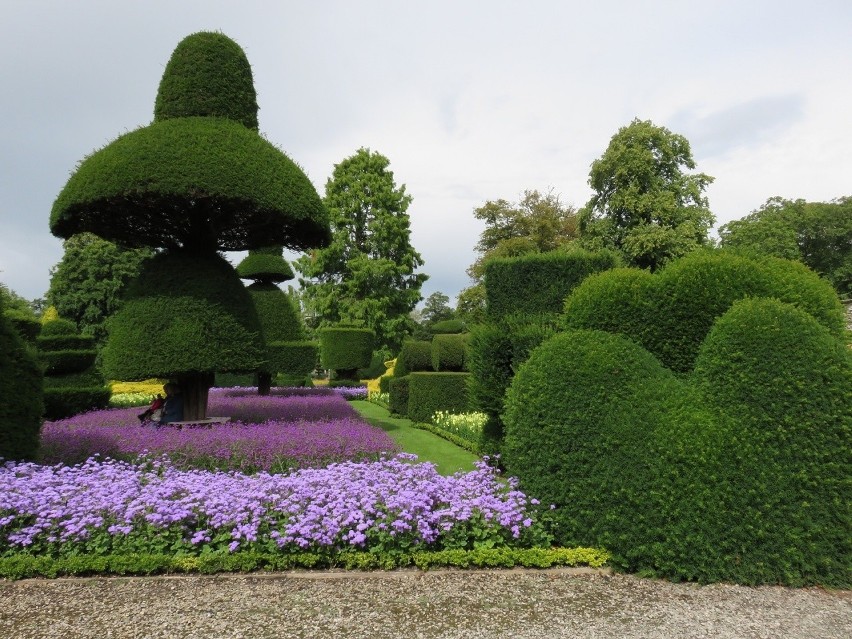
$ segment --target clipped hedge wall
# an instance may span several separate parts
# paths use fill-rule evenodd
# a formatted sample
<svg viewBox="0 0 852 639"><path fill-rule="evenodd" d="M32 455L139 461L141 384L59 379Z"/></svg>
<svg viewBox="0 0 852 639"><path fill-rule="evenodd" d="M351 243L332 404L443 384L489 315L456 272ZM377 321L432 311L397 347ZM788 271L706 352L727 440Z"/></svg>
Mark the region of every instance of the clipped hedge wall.
<svg viewBox="0 0 852 639"><path fill-rule="evenodd" d="M327 327L318 330L320 349L320 359L322 367L336 371L350 371L354 374L357 369L369 366L371 360L375 338L375 334L371 329L350 327Z"/></svg>
<svg viewBox="0 0 852 639"><path fill-rule="evenodd" d="M88 350L74 350L42 351L41 358L44 366L45 374L50 376L59 375L76 372L87 369L94 366L96 358L96 352L93 348Z"/></svg>
<svg viewBox="0 0 852 639"><path fill-rule="evenodd" d="M417 422L429 423L434 413L438 411L445 411L453 413L463 413L469 411L469 397L467 387L467 381L470 373L452 372L418 372L409 374L408 397L408 408L407 415L410 420Z"/></svg>
<svg viewBox="0 0 852 639"><path fill-rule="evenodd" d="M410 376L399 377L395 376L389 380L389 401L388 408L390 413L404 417L408 416L409 390Z"/></svg>
<svg viewBox="0 0 852 639"><path fill-rule="evenodd" d="M469 340L469 334L439 334L434 336L431 345L431 365L434 370L440 372L454 371L458 372L466 370L467 364L467 347Z"/></svg>
<svg viewBox="0 0 852 639"><path fill-rule="evenodd" d="M558 313L562 311L565 299L578 284L593 273L607 270L618 266L618 257L610 251L593 252L582 250L574 250L570 252L559 251L508 258L496 258L486 263L484 281L485 285L487 317L493 321L509 315L518 314Z"/></svg>
<svg viewBox="0 0 852 639"><path fill-rule="evenodd" d="M403 377L413 372L433 371L432 362L432 346L431 341L425 340L406 340L403 343L395 365L394 374L395 377Z"/></svg>
<svg viewBox="0 0 852 639"><path fill-rule="evenodd" d="M444 320L433 323L429 326L429 330L433 335L444 334L454 334L466 332L466 326L464 321L455 319L448 320Z"/></svg>
<svg viewBox="0 0 852 639"><path fill-rule="evenodd" d="M0 458L10 460L33 459L38 449L43 410L43 373L34 349L25 342L13 326L0 301Z"/></svg>

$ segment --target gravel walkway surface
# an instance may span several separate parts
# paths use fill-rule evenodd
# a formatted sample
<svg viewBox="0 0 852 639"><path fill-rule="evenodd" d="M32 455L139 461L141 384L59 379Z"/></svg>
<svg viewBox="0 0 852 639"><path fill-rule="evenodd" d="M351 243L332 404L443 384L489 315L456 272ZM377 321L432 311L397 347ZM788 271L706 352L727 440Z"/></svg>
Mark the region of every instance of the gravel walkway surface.
<svg viewBox="0 0 852 639"><path fill-rule="evenodd" d="M678 584L588 570L555 569L542 570L339 573L334 572L132 578L106 578L0 581L0 637L12 639L51 638L200 638L345 637L379 639L393 637L436 638L486 637L527 638L768 638L849 639L852 635L852 591Z"/></svg>

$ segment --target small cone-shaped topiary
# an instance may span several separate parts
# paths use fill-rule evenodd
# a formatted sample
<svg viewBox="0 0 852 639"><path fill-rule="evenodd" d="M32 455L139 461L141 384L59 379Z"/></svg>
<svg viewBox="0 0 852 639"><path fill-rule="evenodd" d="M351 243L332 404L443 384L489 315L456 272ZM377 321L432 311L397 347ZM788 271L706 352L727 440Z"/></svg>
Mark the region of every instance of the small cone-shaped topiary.
<svg viewBox="0 0 852 639"><path fill-rule="evenodd" d="M36 342L45 373L44 390L45 418L50 419L60 419L93 409L107 407L110 396L110 391L102 375L95 366L96 352L93 338L79 334L74 324L62 318L45 322Z"/></svg>
<svg viewBox="0 0 852 639"><path fill-rule="evenodd" d="M305 341L305 332L295 301L275 284L293 278L292 269L282 255L281 246L254 249L236 268L240 277L255 280L247 289L254 303L263 331L266 348L266 365L257 371L259 395L270 393L272 377L276 374L282 374L295 383L299 380L303 381L313 369L316 361L317 344Z"/></svg>
<svg viewBox="0 0 852 639"><path fill-rule="evenodd" d="M223 34L202 32L188 36L177 46L163 74L156 101L154 123L123 135L82 161L55 201L49 223L53 234L65 238L84 230L127 246L147 246L168 249L168 257L146 273L146 280L136 288L131 303L117 315L104 355L106 368L126 380L165 376L178 380L184 393L185 421L206 417L206 396L215 371L256 370L263 359L258 321L246 319L247 296L232 267L216 256L218 251L251 249L275 244L299 251L327 245L330 240L329 216L309 179L293 161L258 134L256 97L249 63L240 47ZM190 265L182 272L178 263ZM215 284L209 277L224 278Z"/></svg>
<svg viewBox="0 0 852 639"><path fill-rule="evenodd" d="M4 313L2 299L0 299L0 458L8 460L27 459L33 458L37 451L42 420L43 406L42 398L43 380L42 370L34 350L24 342Z"/></svg>

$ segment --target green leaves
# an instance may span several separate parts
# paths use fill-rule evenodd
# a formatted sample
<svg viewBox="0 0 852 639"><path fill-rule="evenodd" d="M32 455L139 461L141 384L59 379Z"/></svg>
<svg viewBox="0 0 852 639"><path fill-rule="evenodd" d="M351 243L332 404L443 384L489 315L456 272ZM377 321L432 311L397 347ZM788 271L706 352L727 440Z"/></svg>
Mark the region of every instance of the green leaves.
<svg viewBox="0 0 852 639"><path fill-rule="evenodd" d="M630 125L621 128L611 141L604 155L592 164L589 183L595 193L580 214L581 241L591 249L603 246L615 249L623 253L631 265L654 270L668 261L707 243L707 234L714 221L703 193L714 178L702 173L686 174L683 169L695 167L688 140L650 122L635 119Z"/></svg>

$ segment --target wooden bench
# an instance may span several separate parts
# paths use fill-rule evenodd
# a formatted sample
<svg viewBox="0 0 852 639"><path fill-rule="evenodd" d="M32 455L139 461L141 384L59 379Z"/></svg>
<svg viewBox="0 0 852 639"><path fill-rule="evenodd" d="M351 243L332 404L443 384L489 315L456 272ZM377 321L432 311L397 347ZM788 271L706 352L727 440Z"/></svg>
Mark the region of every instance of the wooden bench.
<svg viewBox="0 0 852 639"><path fill-rule="evenodd" d="M174 427L181 430L183 427L192 428L211 428L215 424L220 424L229 422L231 418L229 417L209 417L201 420L181 421L171 422L157 425L160 427Z"/></svg>

